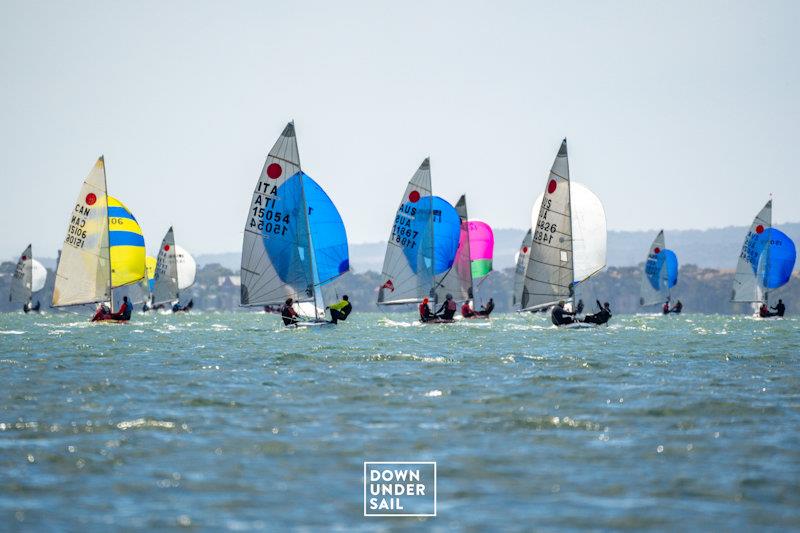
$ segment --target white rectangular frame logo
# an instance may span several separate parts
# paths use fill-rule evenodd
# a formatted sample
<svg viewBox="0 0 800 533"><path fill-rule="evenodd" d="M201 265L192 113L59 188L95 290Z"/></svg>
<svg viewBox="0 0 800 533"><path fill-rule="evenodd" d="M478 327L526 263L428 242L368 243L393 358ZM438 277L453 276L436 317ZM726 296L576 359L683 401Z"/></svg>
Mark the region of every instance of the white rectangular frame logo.
<svg viewBox="0 0 800 533"><path fill-rule="evenodd" d="M364 507L363 514L364 517L437 517L437 461L364 461L363 466L363 496ZM367 488L368 484L367 473L367 465L403 465L401 464L424 465L433 465L433 513L421 514L416 514L394 513L388 514L384 513L378 514L367 512Z"/></svg>

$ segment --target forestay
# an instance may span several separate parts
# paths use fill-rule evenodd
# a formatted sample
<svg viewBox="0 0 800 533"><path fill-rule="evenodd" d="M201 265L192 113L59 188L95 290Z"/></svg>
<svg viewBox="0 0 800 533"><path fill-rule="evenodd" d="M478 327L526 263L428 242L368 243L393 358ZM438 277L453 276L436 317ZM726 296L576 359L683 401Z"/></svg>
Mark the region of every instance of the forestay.
<svg viewBox="0 0 800 533"><path fill-rule="evenodd" d="M54 307L102 302L110 300L111 294L111 273L109 248L107 194L104 160L101 156L85 179L69 219L66 235L57 268L52 303Z"/></svg>
<svg viewBox="0 0 800 533"><path fill-rule="evenodd" d="M298 296L298 287L288 286L279 276L270 260L264 243L266 235L286 235L288 222L284 222L288 214L277 212L275 206L278 199L278 190L286 181L301 170L294 125L289 123L268 154L252 196L244 231L241 266L241 305L269 305L281 304L288 297ZM307 300L304 287L299 287Z"/></svg>

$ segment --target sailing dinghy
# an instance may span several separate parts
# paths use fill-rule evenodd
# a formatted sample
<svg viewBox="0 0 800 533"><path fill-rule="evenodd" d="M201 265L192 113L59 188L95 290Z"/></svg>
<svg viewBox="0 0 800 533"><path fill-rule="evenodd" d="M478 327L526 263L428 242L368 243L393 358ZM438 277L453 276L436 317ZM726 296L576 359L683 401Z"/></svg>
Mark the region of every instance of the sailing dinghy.
<svg viewBox="0 0 800 533"><path fill-rule="evenodd" d="M27 248L22 253L17 263L11 282L11 287L9 297L9 302L17 302L23 304L23 312L28 313L31 311L39 312L40 308L40 301L33 305L32 300L33 294L39 291L44 287L47 276L47 272L44 266L38 261L33 258L32 251L32 246L30 243Z"/></svg>
<svg viewBox="0 0 800 533"><path fill-rule="evenodd" d="M254 190L244 230L241 270L241 306L282 306L289 297L294 301L294 308L302 318L294 326L315 326L329 323L325 318L326 302L332 302L337 295L334 282L349 270L349 255L346 231L338 210L321 186L301 170L296 140L294 124L289 123L269 153Z"/></svg>
<svg viewBox="0 0 800 533"><path fill-rule="evenodd" d="M647 306L662 304L667 306L671 298L671 288L677 284L678 278L678 262L676 254L671 250L666 248L664 232L662 229L649 247L643 271L640 292L640 306Z"/></svg>
<svg viewBox="0 0 800 533"><path fill-rule="evenodd" d="M470 297L471 281L471 268L468 245L459 252L462 229L462 220L466 222L466 204L460 206L461 213L441 197L432 196L430 162L427 157L409 181L397 211L388 241L382 272L383 283L379 288L377 302L378 306L419 304L427 297L431 302L432 312L450 293L455 300L463 301ZM424 323L449 323L453 320L436 319Z"/></svg>
<svg viewBox="0 0 800 533"><path fill-rule="evenodd" d="M514 276L514 285L512 297L512 305L516 310L521 310L521 298L523 291L525 277L525 273L527 269L530 253L530 249L532 242L532 231L530 228L524 236L521 244L516 256L516 264ZM534 204L535 208L541 206L541 200Z"/></svg>
<svg viewBox="0 0 800 533"><path fill-rule="evenodd" d="M180 306L180 291L192 287L196 274L196 263L190 254L175 243L173 227L170 227L162 241L157 259L152 294L152 307L156 309L168 307L175 311L187 311L192 308L193 302L191 301L184 306Z"/></svg>
<svg viewBox="0 0 800 533"><path fill-rule="evenodd" d="M570 181L566 139L564 139L549 174L544 193L535 201L532 216L532 238L520 301L521 311L534 311L553 306L562 300L570 302L574 300L575 287L600 271L606 264L606 224L604 208L597 196L584 186ZM593 326L589 324L576 323L572 327Z"/></svg>
<svg viewBox="0 0 800 533"><path fill-rule="evenodd" d="M52 303L52 307L60 307L109 302L111 307L104 309L104 304L96 311L93 321L122 321L126 318L113 314L114 306L113 289L140 282L145 275L145 250L143 233L134 216L120 201L108 195L104 159L102 155L85 179L71 213L66 235L57 268Z"/></svg>
<svg viewBox="0 0 800 533"><path fill-rule="evenodd" d="M741 249L733 284L732 302L752 303L755 312L764 306L769 309L769 291L783 286L790 280L796 259L796 249L792 240L784 233L772 226L772 201L771 198L756 216L748 231Z"/></svg>

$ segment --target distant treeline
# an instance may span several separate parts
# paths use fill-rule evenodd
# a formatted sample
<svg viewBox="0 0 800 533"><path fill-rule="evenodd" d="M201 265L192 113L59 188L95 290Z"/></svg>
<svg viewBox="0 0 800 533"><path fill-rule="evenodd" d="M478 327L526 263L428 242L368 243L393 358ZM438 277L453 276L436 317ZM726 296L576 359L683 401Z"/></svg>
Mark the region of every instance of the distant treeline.
<svg viewBox="0 0 800 533"><path fill-rule="evenodd" d="M678 284L673 291L673 298L682 300L685 312L714 313L725 314L750 312L747 305L730 303L733 272L687 265L680 269ZM593 308L595 299L611 302L614 313L627 314L641 312L642 308L638 304L642 270L642 265L635 267L611 267L579 287L577 296L585 301L587 309ZM198 269L195 285L183 294L181 300L185 302L192 298L197 310L248 311L239 305L238 273L218 264L208 264ZM336 282L339 295L348 294L355 311L410 312L410 306L392 306L379 309L375 304L378 288L384 281L378 273L370 271L365 273L348 273ZM497 312L512 311L513 269L492 272L476 290L477 307L490 297L494 298ZM800 272L795 272L792 279L786 286L770 293L770 301L774 303L781 297L786 304L788 313L795 314L800 307ZM9 304L8 297L15 263L3 261L0 265L0 311L18 310L20 306ZM42 302L42 309L48 309L51 302L54 273L48 268L48 278L44 289L33 298ZM120 288L114 293L118 298L127 293L137 299L140 293L137 289ZM660 310L655 306L643 310L653 312Z"/></svg>

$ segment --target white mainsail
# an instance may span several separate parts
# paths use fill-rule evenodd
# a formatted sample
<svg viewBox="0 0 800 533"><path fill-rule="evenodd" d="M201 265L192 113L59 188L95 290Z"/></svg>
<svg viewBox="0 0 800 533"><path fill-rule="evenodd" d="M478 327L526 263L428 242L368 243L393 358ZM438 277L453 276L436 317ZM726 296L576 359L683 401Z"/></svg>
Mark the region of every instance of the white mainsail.
<svg viewBox="0 0 800 533"><path fill-rule="evenodd" d="M669 296L668 294L669 290L667 280L667 270L665 262L658 274L659 281L659 289L654 288L650 278L650 274L655 274L648 271L649 268L655 268L657 265L657 257L660 252L666 248L665 241L664 232L662 229L651 244L644 262L642 276L640 292L640 305L645 306L666 302Z"/></svg>
<svg viewBox="0 0 800 533"><path fill-rule="evenodd" d="M288 179L300 171L300 163L295 133L294 123L289 123L269 152L254 190L244 230L241 266L241 306L257 306L282 304L289 296L296 300L309 301L314 299L307 294L307 285L298 286L284 282L279 276L268 256L263 240L262 231L265 223L264 219L265 211L270 211L276 201L278 188Z"/></svg>
<svg viewBox="0 0 800 533"><path fill-rule="evenodd" d="M519 250L516 255L516 265L514 277L514 287L512 297L512 304L516 307L520 306L521 297L523 290L525 275L529 259L532 240L532 231L530 228L526 233L523 239ZM541 199L538 204L541 205Z"/></svg>
<svg viewBox="0 0 800 533"><path fill-rule="evenodd" d="M173 228L171 226L162 241L157 258L157 264L154 279L154 284L152 298L153 305L161 305L174 302L179 299L178 273L176 257L176 248L174 238Z"/></svg>
<svg viewBox="0 0 800 533"><path fill-rule="evenodd" d="M528 265L526 269L521 305L523 309L532 310L552 305L563 299L569 298L572 294L573 273L572 230L568 159L566 138L563 140L549 174L539 211L532 226L532 242Z"/></svg>
<svg viewBox="0 0 800 533"><path fill-rule="evenodd" d="M759 284L756 274L759 256L754 249L757 236L772 226L772 200L769 200L755 218L748 231L741 249L733 284L732 302L762 302L764 298L763 290Z"/></svg>
<svg viewBox="0 0 800 533"><path fill-rule="evenodd" d="M566 139L562 143L549 175L544 192L535 201L532 216L532 236L528 260L520 293L520 305L523 310L537 310L574 297L574 286L590 277L605 267L607 246L605 211L598 197L586 187L570 181Z"/></svg>
<svg viewBox="0 0 800 533"><path fill-rule="evenodd" d="M433 285L433 266L425 263L422 245L426 236L415 234L411 229L415 217L423 211L416 206L421 198L430 198L432 194L431 181L430 162L427 157L422 163L409 182L399 205L388 241L382 272L382 285L379 290L377 304L382 305L392 305L418 303L429 294ZM418 268L414 270L409 262L405 249L415 250ZM432 235L429 240L432 247L433 241ZM430 224L431 232L434 226Z"/></svg>
<svg viewBox="0 0 800 533"><path fill-rule="evenodd" d="M72 305L86 304L109 301L111 297L111 274L109 248L107 192L104 158L101 156L85 179L71 214L56 273L52 304L54 307Z"/></svg>

